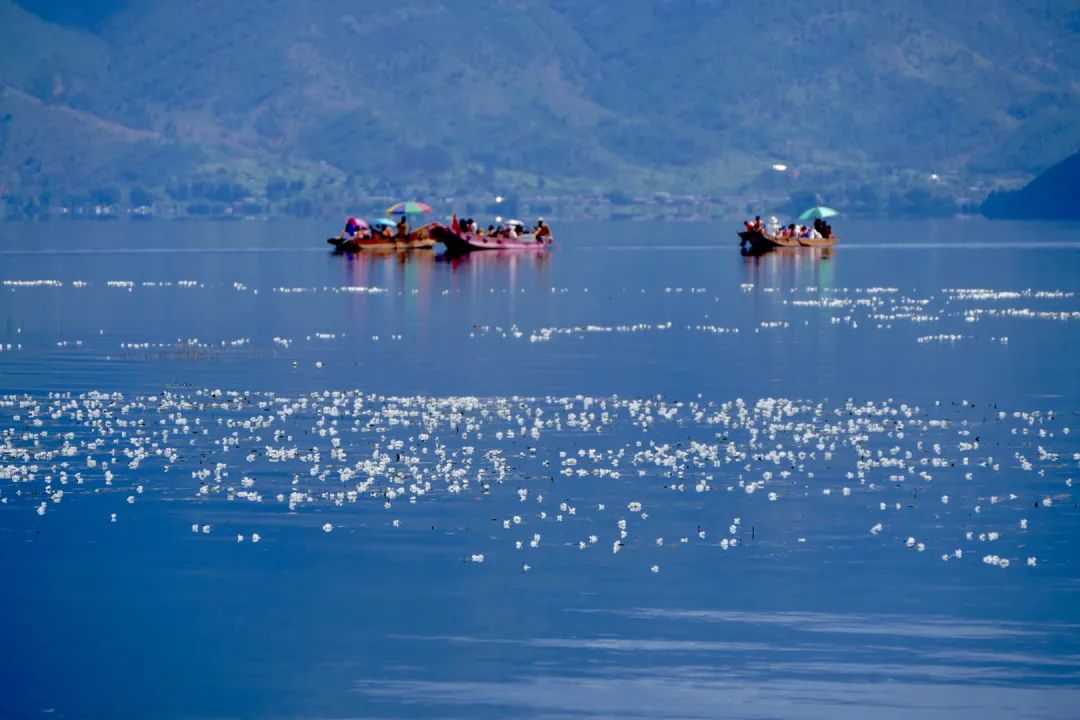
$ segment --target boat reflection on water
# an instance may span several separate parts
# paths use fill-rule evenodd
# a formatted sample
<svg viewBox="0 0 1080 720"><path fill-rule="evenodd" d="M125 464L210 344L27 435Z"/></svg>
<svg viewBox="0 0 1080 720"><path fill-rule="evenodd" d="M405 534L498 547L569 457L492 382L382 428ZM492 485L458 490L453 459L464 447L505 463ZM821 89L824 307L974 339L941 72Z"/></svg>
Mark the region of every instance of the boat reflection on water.
<svg viewBox="0 0 1080 720"><path fill-rule="evenodd" d="M831 324L827 310L812 314L795 312L787 300L826 300L833 296L836 283L834 248L798 248L777 248L763 253L751 254L743 253L743 289L750 297L746 298L754 316L771 316L777 321L794 325L813 323L812 340L803 345L799 361L801 369L826 385L837 382L837 368L842 366L841 341L836 327ZM758 377L772 384L782 384L791 374L791 338L778 333L773 335L760 347L756 365Z"/></svg>
<svg viewBox="0 0 1080 720"><path fill-rule="evenodd" d="M778 288L803 288L814 287L824 291L832 287L834 275L834 248L779 248L765 252L742 251L746 281L754 285L755 289L763 287Z"/></svg>
<svg viewBox="0 0 1080 720"><path fill-rule="evenodd" d="M438 257L437 261L450 269L450 289L457 291L464 291L478 299L487 288L503 288L508 291L511 304L515 302L519 292L534 292L545 286L551 253L545 249L507 249L479 251L461 254L446 253Z"/></svg>
<svg viewBox="0 0 1080 720"><path fill-rule="evenodd" d="M430 369L429 359L456 347L458 354L469 348L461 346L461 331L471 325L509 317L509 324L520 322L535 325L524 318L543 310L551 294L548 252L490 250L452 256L426 249L391 252L361 252L330 258L341 263L343 278L340 299L342 314L337 318L357 355L364 354L368 368L391 367L402 373L424 373Z"/></svg>
<svg viewBox="0 0 1080 720"><path fill-rule="evenodd" d="M351 286L394 288L398 290L413 289L425 290L430 288L430 279L436 257L435 250L429 249L397 250L390 249L383 251L368 251L342 254L343 266Z"/></svg>
<svg viewBox="0 0 1080 720"><path fill-rule="evenodd" d="M477 297L494 289L509 292L512 299L519 292L547 291L547 277L551 253L546 250L488 250L462 254L438 253L430 249L351 252L340 256L347 280L345 284L355 289L351 303L355 309L364 310L374 299L370 292L359 288L378 289L377 294L389 293L389 303L403 309L406 317L426 316L437 297L443 294L463 292ZM388 300L384 299L377 302L382 308Z"/></svg>
<svg viewBox="0 0 1080 720"><path fill-rule="evenodd" d="M431 249L369 251L343 254L342 259L348 286L355 288L380 289L389 295L389 301L399 316L415 321L427 318L430 313L432 297L435 293L436 253ZM351 305L354 311L365 312L375 299L369 291L352 292ZM375 306L381 312L386 311L385 300L380 300Z"/></svg>
<svg viewBox="0 0 1080 720"><path fill-rule="evenodd" d="M467 268L508 267L512 269L526 266L543 268L547 266L550 254L549 250L545 248L536 249L515 249L479 251L467 253L444 253L435 258L440 262L448 263L452 269L457 270Z"/></svg>

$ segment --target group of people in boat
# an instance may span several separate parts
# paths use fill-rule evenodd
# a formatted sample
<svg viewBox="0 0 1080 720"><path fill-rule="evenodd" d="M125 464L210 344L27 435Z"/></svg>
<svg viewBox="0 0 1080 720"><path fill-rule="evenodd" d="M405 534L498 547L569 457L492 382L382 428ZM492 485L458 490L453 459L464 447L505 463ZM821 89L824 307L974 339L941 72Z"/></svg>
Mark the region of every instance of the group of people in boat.
<svg viewBox="0 0 1080 720"><path fill-rule="evenodd" d="M752 221L743 222L749 232L756 232L769 237L775 237L783 239L828 239L833 237L833 230L830 224L822 218L815 218L811 227L792 223L785 226L774 220L766 226L759 215Z"/></svg>
<svg viewBox="0 0 1080 720"><path fill-rule="evenodd" d="M521 222L515 221L488 226L486 230L471 218L459 221L455 214L450 228L456 233L475 235L481 237L489 237L513 239L531 236L538 242L543 242L552 236L550 228L541 216L530 231ZM406 217L402 216L395 226L382 221L371 226L351 215L346 221L344 228L337 238L341 241L368 240L374 239L389 242L405 242L411 240L409 223Z"/></svg>
<svg viewBox="0 0 1080 720"><path fill-rule="evenodd" d="M541 216L532 230L528 232L523 224L516 222L511 222L497 225L489 225L486 230L473 219L457 220L456 215L452 221L451 229L459 233L467 233L479 236L514 239L527 235L532 235L539 241L551 236L551 230Z"/></svg>
<svg viewBox="0 0 1080 720"><path fill-rule="evenodd" d="M402 216L395 226L387 224L382 224L378 227L373 227L363 223L355 217L349 217L346 221L344 229L339 235L339 240L364 240L381 238L389 241L393 240L404 241L409 239L410 228L406 217Z"/></svg>

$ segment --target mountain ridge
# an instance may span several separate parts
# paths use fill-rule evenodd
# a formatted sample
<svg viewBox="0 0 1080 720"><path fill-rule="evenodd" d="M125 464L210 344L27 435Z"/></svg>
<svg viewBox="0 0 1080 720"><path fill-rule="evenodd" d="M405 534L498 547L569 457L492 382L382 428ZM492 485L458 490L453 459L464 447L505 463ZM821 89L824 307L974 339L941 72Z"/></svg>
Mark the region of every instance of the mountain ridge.
<svg viewBox="0 0 1080 720"><path fill-rule="evenodd" d="M1080 220L1080 148L1068 157L1051 167L1018 190L992 192L979 209L985 216L995 219L1056 220Z"/></svg>
<svg viewBox="0 0 1080 720"><path fill-rule="evenodd" d="M960 4L888 0L869 9L843 0L784 0L764 6L705 0L647 3L569 0L463 3L434 0L216 3L208 0L83 3L60 0L0 0L0 40L7 40L0 84L14 89L0 98L0 117L24 116L0 124L0 177L12 207L86 195L87 187L137 187L165 203L169 185L214 180L243 184L260 201L271 178L305 182L305 195L316 203L411 189L438 196L506 189L528 194L647 193L658 190L735 198L735 203L815 191L865 213L895 209L927 195L953 208L979 201L994 185L1026 179L1072 150L1080 140L1080 42L1080 13L1068 2L1041 0L1023 5L989 0L976 12ZM126 151L111 134L99 138L91 118L144 133ZM54 128L50 144L34 126Z"/></svg>

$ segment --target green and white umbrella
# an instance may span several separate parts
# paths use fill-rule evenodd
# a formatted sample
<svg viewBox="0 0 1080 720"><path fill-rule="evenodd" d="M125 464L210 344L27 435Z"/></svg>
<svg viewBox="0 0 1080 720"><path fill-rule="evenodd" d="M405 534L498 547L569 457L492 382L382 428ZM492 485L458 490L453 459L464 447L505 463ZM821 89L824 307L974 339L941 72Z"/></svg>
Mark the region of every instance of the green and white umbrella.
<svg viewBox="0 0 1080 720"><path fill-rule="evenodd" d="M808 209L798 216L798 219L802 221L827 218L835 216L839 214L838 211L828 207L820 206L815 206L815 207Z"/></svg>

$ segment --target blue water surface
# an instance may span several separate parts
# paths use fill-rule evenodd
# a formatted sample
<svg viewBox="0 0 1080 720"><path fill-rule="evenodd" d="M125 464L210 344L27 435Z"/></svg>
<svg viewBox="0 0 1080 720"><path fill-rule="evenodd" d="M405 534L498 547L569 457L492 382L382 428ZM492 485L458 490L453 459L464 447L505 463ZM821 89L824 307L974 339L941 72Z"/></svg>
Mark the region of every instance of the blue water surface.
<svg viewBox="0 0 1080 720"><path fill-rule="evenodd" d="M5 627L0 652L0 717L331 718L623 717L638 718L1074 717L1080 702L1080 529L1073 478L1079 480L1080 226L955 220L928 223L844 222L836 248L743 256L733 230L710 224L566 223L553 253L335 255L318 222L0 224L0 607Z"/></svg>

